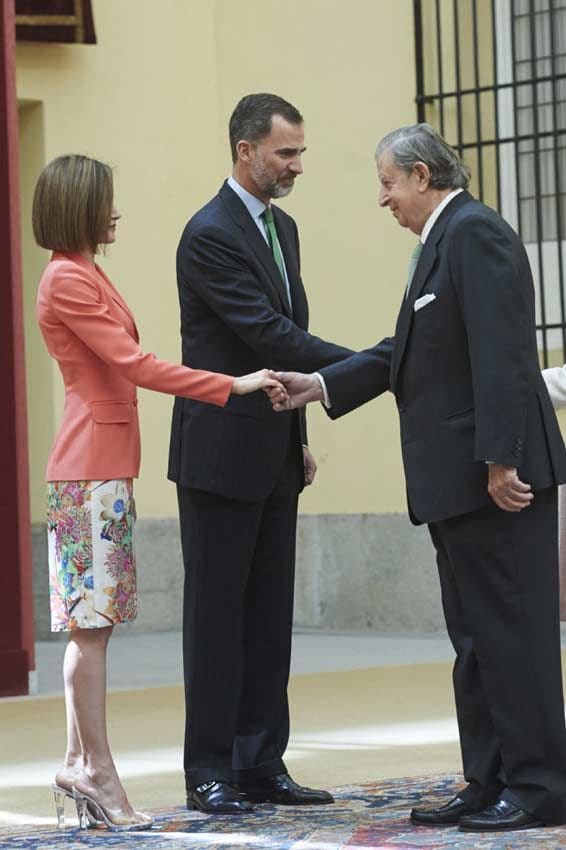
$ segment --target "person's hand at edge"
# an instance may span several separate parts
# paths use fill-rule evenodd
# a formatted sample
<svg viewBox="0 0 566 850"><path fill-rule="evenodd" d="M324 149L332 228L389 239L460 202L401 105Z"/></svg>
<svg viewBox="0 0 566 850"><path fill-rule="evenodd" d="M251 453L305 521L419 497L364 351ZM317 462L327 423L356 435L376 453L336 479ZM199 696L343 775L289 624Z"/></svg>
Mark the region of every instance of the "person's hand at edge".
<svg viewBox="0 0 566 850"><path fill-rule="evenodd" d="M313 456L308 446L304 445L302 446L303 452L304 472L305 486L311 485L314 481L317 470L317 465Z"/></svg>
<svg viewBox="0 0 566 850"><path fill-rule="evenodd" d="M488 465L488 490L489 494L498 507L508 512L519 512L529 505L534 498L530 485L523 482L519 479L516 468L494 463Z"/></svg>

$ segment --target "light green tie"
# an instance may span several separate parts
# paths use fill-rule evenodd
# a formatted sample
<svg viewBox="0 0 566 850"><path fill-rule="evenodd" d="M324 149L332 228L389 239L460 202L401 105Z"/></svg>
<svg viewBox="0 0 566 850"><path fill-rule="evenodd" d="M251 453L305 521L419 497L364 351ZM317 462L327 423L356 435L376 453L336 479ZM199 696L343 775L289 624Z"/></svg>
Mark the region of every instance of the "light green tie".
<svg viewBox="0 0 566 850"><path fill-rule="evenodd" d="M423 248L423 244L420 239L412 253L409 264L408 269L408 274L405 298L408 298L411 285L418 261Z"/></svg>
<svg viewBox="0 0 566 850"><path fill-rule="evenodd" d="M274 222L273 213L271 207L267 206L262 215L266 228L270 247L275 261L284 283L286 282L284 264L281 250Z"/></svg>

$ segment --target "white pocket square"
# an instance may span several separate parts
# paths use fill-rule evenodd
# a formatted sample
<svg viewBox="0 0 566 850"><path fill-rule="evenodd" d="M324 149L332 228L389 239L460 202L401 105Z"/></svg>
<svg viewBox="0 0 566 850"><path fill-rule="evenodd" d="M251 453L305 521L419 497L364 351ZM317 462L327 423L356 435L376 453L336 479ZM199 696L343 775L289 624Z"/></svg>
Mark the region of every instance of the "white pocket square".
<svg viewBox="0 0 566 850"><path fill-rule="evenodd" d="M436 295L432 293L428 293L417 299L414 304L414 310L415 312L421 309L436 299Z"/></svg>

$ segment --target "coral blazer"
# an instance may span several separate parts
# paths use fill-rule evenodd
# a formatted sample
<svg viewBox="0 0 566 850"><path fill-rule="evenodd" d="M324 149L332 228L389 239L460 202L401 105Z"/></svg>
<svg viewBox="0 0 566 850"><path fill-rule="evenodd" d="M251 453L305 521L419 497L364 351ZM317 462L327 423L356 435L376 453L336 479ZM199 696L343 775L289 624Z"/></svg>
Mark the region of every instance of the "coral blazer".
<svg viewBox="0 0 566 850"><path fill-rule="evenodd" d="M140 462L140 440L136 387L140 386L153 390L225 406L232 388L233 378L222 374L192 369L162 360L141 350L134 318L128 306L99 266L90 264L81 254L55 252L41 277L37 302L37 318L49 352L58 363L65 385L65 402L62 422L49 456L46 475L47 480L100 480L138 477Z"/></svg>

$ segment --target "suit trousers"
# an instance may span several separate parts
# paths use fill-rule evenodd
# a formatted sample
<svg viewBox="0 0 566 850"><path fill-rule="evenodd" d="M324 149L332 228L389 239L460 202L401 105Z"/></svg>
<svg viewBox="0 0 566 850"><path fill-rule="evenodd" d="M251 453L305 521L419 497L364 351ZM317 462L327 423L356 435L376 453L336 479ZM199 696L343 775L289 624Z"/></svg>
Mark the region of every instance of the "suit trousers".
<svg viewBox="0 0 566 850"><path fill-rule="evenodd" d="M557 488L536 491L534 501L520 513L505 512L493 504L480 510L428 525L437 554L443 605L448 631L456 653L453 680L465 779L469 784L463 795L470 802L489 805L501 794L548 824L566 822L566 744L560 646L557 517Z"/></svg>
<svg viewBox="0 0 566 850"><path fill-rule="evenodd" d="M187 789L212 779L231 783L285 772L282 757L289 738L289 714L287 692L290 663L298 496L304 475L300 442L291 439L286 462L273 491L263 500L255 502L236 501L219 495L177 485L185 577L183 641L186 711L184 767Z"/></svg>

